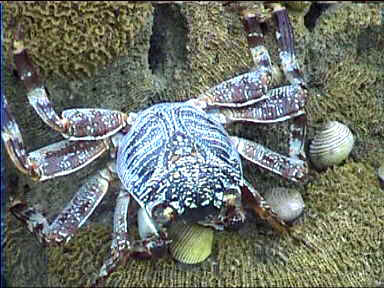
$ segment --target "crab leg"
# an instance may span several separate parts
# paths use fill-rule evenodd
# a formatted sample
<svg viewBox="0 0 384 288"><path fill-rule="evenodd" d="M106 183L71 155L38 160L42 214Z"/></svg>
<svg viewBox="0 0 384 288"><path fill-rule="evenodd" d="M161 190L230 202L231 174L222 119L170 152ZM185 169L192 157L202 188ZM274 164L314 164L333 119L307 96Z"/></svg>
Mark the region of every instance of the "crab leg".
<svg viewBox="0 0 384 288"><path fill-rule="evenodd" d="M3 103L2 112L3 119L1 134L6 149L11 159L17 168L22 172L30 176L35 180L42 181L59 176L66 175L78 170L89 164L109 149L109 143L107 140L89 141L71 141L65 140L52 144L27 154L18 125L9 110L6 99L2 96Z"/></svg>
<svg viewBox="0 0 384 288"><path fill-rule="evenodd" d="M303 109L304 109L306 97L306 90L302 89L299 85L290 85L269 90L266 96L268 98L249 107L235 108L222 108L219 110L208 111L208 112L215 113L219 112L225 115L225 120L221 120L226 124L238 121L243 121L257 123L272 123L284 121L296 117L305 113Z"/></svg>
<svg viewBox="0 0 384 288"><path fill-rule="evenodd" d="M300 70L299 64L296 58L294 44L294 34L291 26L286 8L277 3L273 4L273 13L278 29L277 38L280 48L279 56L282 64L282 68L285 76L291 84L297 84L306 90L307 86L303 78L301 68ZM302 116L293 119L290 125L289 154L290 156L305 160L304 145L306 130L306 119L305 115L300 115Z"/></svg>
<svg viewBox="0 0 384 288"><path fill-rule="evenodd" d="M82 226L92 213L107 192L110 182L115 179L114 163L109 163L107 167L101 170L95 175L89 178L86 183L82 185L70 202L50 225L47 219L38 211L32 207L28 207L26 203L18 199L11 200L11 205L10 210L13 215L26 224L29 231L36 235L39 241L43 243L57 243L59 244L67 242L74 234L78 228Z"/></svg>
<svg viewBox="0 0 384 288"><path fill-rule="evenodd" d="M105 261L100 271L99 276L96 280L93 286L103 286L102 284L105 279L118 265L120 261L125 261L130 258L139 258L144 259L149 258L155 255L170 243L170 240L167 240L165 235L161 232L153 235L146 239L132 241L132 240L129 234L127 221L128 209L130 203L131 197L128 191L121 185L120 191L117 200L114 217L113 232L113 238L111 248L111 257Z"/></svg>
<svg viewBox="0 0 384 288"><path fill-rule="evenodd" d="M280 154L272 151L266 148L261 145L251 141L235 136L230 137L241 156L248 160L265 169L275 173L289 180L296 181L303 181L307 173L307 166L305 162L301 160L294 158L287 157Z"/></svg>
<svg viewBox="0 0 384 288"><path fill-rule="evenodd" d="M221 83L199 96L198 100L206 102L207 106L232 107L240 107L258 102L267 98L266 93L268 90L271 80L272 71L270 57L266 48L262 45L263 41L263 35L257 19L257 15L253 14L244 14L242 18L243 25L247 33L248 44L252 55L255 66L254 70Z"/></svg>
<svg viewBox="0 0 384 288"><path fill-rule="evenodd" d="M289 232L289 227L272 209L269 205L259 193L247 180L243 179L244 185L241 187L242 191L242 197L243 205L250 208L262 219L266 221L272 225L275 229L281 232Z"/></svg>
<svg viewBox="0 0 384 288"><path fill-rule="evenodd" d="M27 95L29 102L43 121L53 129L61 133L66 138L73 140L94 140L108 137L121 129L133 120L124 113L117 111L112 111L104 109L72 109L64 111L61 118L56 113L51 102L48 97L47 92L27 52L22 39L21 32L17 30L16 37L13 42L14 48L14 60L17 71L27 90Z"/></svg>
<svg viewBox="0 0 384 288"><path fill-rule="evenodd" d="M301 85L305 87L306 85L304 80L297 60L295 55L294 40L294 36L293 32L292 27L289 20L288 13L285 7L281 6L280 4L274 3L273 6L273 13L278 29L277 36L277 40L280 47L280 51L279 55L285 76L291 84L297 84Z"/></svg>

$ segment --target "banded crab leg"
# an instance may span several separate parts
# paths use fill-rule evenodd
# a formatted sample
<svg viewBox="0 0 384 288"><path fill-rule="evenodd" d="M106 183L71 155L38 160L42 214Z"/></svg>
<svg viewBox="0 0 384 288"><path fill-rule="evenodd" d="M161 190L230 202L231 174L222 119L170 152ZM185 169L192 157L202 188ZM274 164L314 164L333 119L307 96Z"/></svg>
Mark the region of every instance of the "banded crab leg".
<svg viewBox="0 0 384 288"><path fill-rule="evenodd" d="M34 180L38 181L42 181L56 177L72 173L84 167L102 155L109 149L110 143L107 139L92 141L75 141L63 140L39 149L35 151L27 153L19 128L13 116L10 111L4 95L2 95L2 115L3 117L1 135L9 156L18 169L29 176Z"/></svg>
<svg viewBox="0 0 384 288"><path fill-rule="evenodd" d="M66 138L70 140L96 140L105 138L114 134L133 121L134 113L129 116L122 112L103 109L71 109L63 111L62 117L59 117L55 111L52 103L49 99L45 88L25 48L22 33L20 25L15 33L13 44L13 53L14 61L19 77L23 82L26 89L29 102L40 117L45 123L53 129L59 132Z"/></svg>
<svg viewBox="0 0 384 288"><path fill-rule="evenodd" d="M47 96L47 92L40 79L24 46L19 26L13 44L13 55L18 73L26 88L29 101L43 121L55 130L60 132L67 139L32 152L27 153L17 122L11 113L4 95L2 95L2 108L4 120L2 124L2 138L12 161L19 170L36 180L41 181L71 173L85 166L96 159L108 149L110 142L105 138L117 134L118 130L127 131L137 115L133 113L128 116L121 112L102 109L72 109L64 111L61 119L55 112L52 104ZM82 140L74 142L68 140Z"/></svg>
<svg viewBox="0 0 384 288"><path fill-rule="evenodd" d="M104 286L103 283L109 274L113 272L121 261L126 261L131 258L135 258L148 259L161 253L164 249L171 241L167 239L166 232L158 231L154 227L151 235L148 235L146 239L140 240L132 240L128 230L128 209L132 198L129 192L121 185L121 186L117 200L113 223L113 238L111 246L111 255L104 263L99 273L99 275L92 285L92 287L100 286Z"/></svg>
<svg viewBox="0 0 384 288"><path fill-rule="evenodd" d="M290 132L288 157L278 154L258 144L250 142L240 138L233 138L238 150L242 156L258 165L289 179L295 181L301 181L307 173L304 150L304 144L306 128L305 107L307 96L307 90L295 57L293 32L291 27L286 9L278 4L272 4L274 8L273 12L278 28L277 38L280 48L280 57L284 72L291 85L268 90L271 74L271 65L269 55L263 44L263 35L260 28L258 15L246 10L242 11L242 22L247 35L248 43L254 62L257 67L255 71L242 75L224 82L209 90L197 99L191 100L191 104L203 109L210 113L218 120L225 125L238 121L257 123L273 123L290 120L289 128Z"/></svg>
<svg viewBox="0 0 384 288"><path fill-rule="evenodd" d="M254 163L260 167L279 175L284 178L296 182L301 182L305 181L308 170L306 162L302 160L292 157L288 157L275 152L259 144L249 140L231 135L231 139L240 155L249 161Z"/></svg>
<svg viewBox="0 0 384 288"><path fill-rule="evenodd" d="M258 20L258 15L253 14L251 15L246 15L242 17L244 28L247 34L248 45L250 49L255 67L252 71L238 76L223 82L213 87L195 99L190 100L192 104L206 110L219 107L234 107L232 108L248 106L268 98L266 94L271 83L272 77L272 69L270 57L268 51L263 45L263 35Z"/></svg>
<svg viewBox="0 0 384 288"><path fill-rule="evenodd" d="M273 12L278 29L277 38L280 48L279 56L285 76L292 85L299 85L305 92L307 95L307 84L303 78L301 68L300 70L299 64L296 58L294 44L294 34L288 16L287 10L279 4L273 4ZM293 118L290 124L289 154L290 157L294 157L305 160L304 145L306 130L306 116L303 114L294 118Z"/></svg>
<svg viewBox="0 0 384 288"><path fill-rule="evenodd" d="M110 162L107 167L99 171L88 179L86 183L82 185L70 202L50 225L47 219L38 211L33 207L29 207L25 202L18 199L11 199L10 212L17 218L26 224L29 231L34 234L41 243L55 243L59 244L66 243L74 234L79 227L81 227L93 212L105 195L111 182L117 177L115 172L114 163Z"/></svg>

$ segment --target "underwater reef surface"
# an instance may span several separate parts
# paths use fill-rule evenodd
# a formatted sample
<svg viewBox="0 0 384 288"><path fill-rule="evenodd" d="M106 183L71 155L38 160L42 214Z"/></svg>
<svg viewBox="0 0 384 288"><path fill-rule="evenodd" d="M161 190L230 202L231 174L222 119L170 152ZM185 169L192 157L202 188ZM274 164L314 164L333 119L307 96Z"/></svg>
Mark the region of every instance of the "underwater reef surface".
<svg viewBox="0 0 384 288"><path fill-rule="evenodd" d="M286 186L297 189L302 193L306 206L304 216L295 229L320 249L316 253L296 243L286 235L277 236L269 226L251 218L239 232L216 232L214 252L205 263L192 269L185 269L169 258L150 261L130 261L109 276L107 286L165 286L245 286L379 286L384 284L384 192L380 187L375 171L384 161L384 43L383 4L364 4L342 3L330 7L318 17L314 26L309 29L305 26L304 14L290 13L295 35L296 52L308 84L310 97L307 107L309 140L313 137L315 129L328 120L337 120L347 125L356 136L356 144L350 156L343 164L318 173L311 167L308 184L302 186L288 183L250 164L244 163L245 174L260 192L276 186ZM185 100L196 96L213 85L249 70L252 64L241 22L235 14L224 9L220 3L193 4L170 4L82 2L34 2L20 4L11 1L4 4L4 28L13 28L17 22L23 24L26 44L44 79L57 112L74 107L96 107L135 112L160 102ZM89 284L98 273L109 252L116 187L112 187L106 198L77 236L62 247L42 247L12 215L7 215L6 263L8 284L13 287L82 286ZM41 183L35 183L18 173L11 163L7 161L8 196L22 195L31 205L38 205L51 220L60 212L86 178L106 163L104 158L73 175ZM8 56L5 79L8 102L20 125L27 147L32 150L62 139L41 121L27 102L24 89L13 73L13 64ZM281 152L287 148L287 123L269 125L235 125L230 132L248 138ZM265 42L274 63L278 63L274 22L267 19ZM8 51L12 33L6 32L4 36L4 49Z"/></svg>

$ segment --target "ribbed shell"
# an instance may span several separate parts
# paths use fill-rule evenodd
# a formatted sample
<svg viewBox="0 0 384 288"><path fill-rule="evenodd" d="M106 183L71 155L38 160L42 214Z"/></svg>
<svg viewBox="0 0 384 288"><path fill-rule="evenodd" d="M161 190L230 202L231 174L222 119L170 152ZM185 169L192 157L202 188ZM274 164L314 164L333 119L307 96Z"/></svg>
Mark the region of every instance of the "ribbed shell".
<svg viewBox="0 0 384 288"><path fill-rule="evenodd" d="M309 150L309 154L311 159L312 164L318 169L322 169L326 168L330 166L339 164L347 158L353 147L354 143L354 137L352 133L349 128L345 125L336 121L329 121L317 132L314 138L310 144Z"/></svg>
<svg viewBox="0 0 384 288"><path fill-rule="evenodd" d="M174 259L182 263L189 264L195 264L203 262L210 255L212 251L213 241L213 229L196 224L185 224L181 223L176 223L169 228L169 238L173 240L169 248L170 253Z"/></svg>
<svg viewBox="0 0 384 288"><path fill-rule="evenodd" d="M305 205L302 197L299 191L293 189L289 189L282 187L278 187L272 189L264 194L264 197L267 202L278 215L278 216L286 222L291 222L297 218L301 215L304 209Z"/></svg>

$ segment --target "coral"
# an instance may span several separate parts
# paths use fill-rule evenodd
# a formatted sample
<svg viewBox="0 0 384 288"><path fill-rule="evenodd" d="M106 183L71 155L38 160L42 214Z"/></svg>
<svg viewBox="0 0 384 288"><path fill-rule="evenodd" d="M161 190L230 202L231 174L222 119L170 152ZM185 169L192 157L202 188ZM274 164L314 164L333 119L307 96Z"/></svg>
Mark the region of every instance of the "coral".
<svg viewBox="0 0 384 288"><path fill-rule="evenodd" d="M7 0L4 4L4 45L6 53L11 45L12 33L12 25L20 24L24 27L26 43L33 60L40 69L42 76L46 78L55 75L61 78L76 79L91 75L99 68L109 63L118 57L131 53L138 48L138 43L147 42L148 35L141 32L147 30L151 20L152 8L151 3L128 3L123 1L111 2L104 2L100 1L90 2L72 1L68 2L40 1L29 1L25 3Z"/></svg>
<svg viewBox="0 0 384 288"><path fill-rule="evenodd" d="M49 248L48 274L52 276L48 278L48 285L54 287L63 286L70 287L90 285L92 280L96 278L106 256L109 253L111 240L112 230L104 225L94 224L80 230L76 237L76 241L70 241L66 246L54 247ZM70 262L71 269L67 269Z"/></svg>

